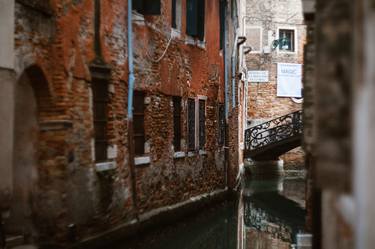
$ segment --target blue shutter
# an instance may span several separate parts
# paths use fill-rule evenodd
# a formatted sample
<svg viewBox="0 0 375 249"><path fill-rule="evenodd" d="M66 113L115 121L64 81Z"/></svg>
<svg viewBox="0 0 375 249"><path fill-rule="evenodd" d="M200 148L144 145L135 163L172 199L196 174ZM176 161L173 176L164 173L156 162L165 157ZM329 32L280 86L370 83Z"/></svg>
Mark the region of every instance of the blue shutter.
<svg viewBox="0 0 375 249"><path fill-rule="evenodd" d="M186 33L191 36L195 36L194 37L198 35L198 11L198 1L200 0L187 0L186 3L187 4L186 9L186 20L187 22Z"/></svg>

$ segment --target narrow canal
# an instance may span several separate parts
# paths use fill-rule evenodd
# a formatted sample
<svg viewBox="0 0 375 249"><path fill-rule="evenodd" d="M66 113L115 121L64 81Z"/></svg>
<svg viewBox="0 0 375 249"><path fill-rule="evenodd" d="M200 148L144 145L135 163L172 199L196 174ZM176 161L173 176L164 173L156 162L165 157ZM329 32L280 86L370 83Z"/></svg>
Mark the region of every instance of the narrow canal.
<svg viewBox="0 0 375 249"><path fill-rule="evenodd" d="M147 232L140 236L117 246L115 249L210 249L285 249L294 248L297 233L303 232L305 221L304 199L305 187L305 181L301 178L281 178L270 180L245 180L237 200L229 201L201 211L172 226L166 226L161 229Z"/></svg>

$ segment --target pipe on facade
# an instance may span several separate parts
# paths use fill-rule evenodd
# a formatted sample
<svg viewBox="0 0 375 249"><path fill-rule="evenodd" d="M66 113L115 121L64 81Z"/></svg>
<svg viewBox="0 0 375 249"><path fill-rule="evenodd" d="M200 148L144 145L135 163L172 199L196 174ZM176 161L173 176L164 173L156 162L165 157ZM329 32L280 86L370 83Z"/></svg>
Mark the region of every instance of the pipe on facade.
<svg viewBox="0 0 375 249"><path fill-rule="evenodd" d="M133 45L133 40L132 17L132 1L128 0L128 11L127 15L128 29L128 69L129 73L128 80L128 102L127 117L128 139L129 161L132 185L132 197L133 205L136 217L138 220L137 190L136 187L136 178L134 160L134 154L133 127L133 107L134 85L135 81L134 70Z"/></svg>

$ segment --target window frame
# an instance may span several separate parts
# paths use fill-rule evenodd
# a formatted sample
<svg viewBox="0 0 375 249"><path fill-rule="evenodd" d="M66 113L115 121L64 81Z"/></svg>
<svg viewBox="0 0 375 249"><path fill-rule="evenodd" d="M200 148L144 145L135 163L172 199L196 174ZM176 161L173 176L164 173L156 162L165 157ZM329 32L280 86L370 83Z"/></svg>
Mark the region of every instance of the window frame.
<svg viewBox="0 0 375 249"><path fill-rule="evenodd" d="M225 113L225 104L223 103L218 103L218 145L221 147L225 146L225 128L226 124Z"/></svg>
<svg viewBox="0 0 375 249"><path fill-rule="evenodd" d="M142 15L161 15L161 0L132 0L132 10ZM158 7L157 11L156 9L149 8L152 7L154 7L150 4L150 1L158 1L154 3ZM136 2L137 2L137 4L133 3ZM137 9L136 6L139 6Z"/></svg>
<svg viewBox="0 0 375 249"><path fill-rule="evenodd" d="M182 110L183 112L182 105L182 97L178 96L174 96L172 97L173 105L173 140L174 150L175 152L179 152L182 151L181 141L182 139ZM179 107L177 108L176 109L176 104L179 104ZM177 124L176 125L176 120L179 123ZM175 128L180 127L177 129Z"/></svg>
<svg viewBox="0 0 375 249"><path fill-rule="evenodd" d="M203 42L205 41L206 23L206 0L186 0L186 13L185 17L186 21L186 35ZM189 5L190 4L195 4L195 18L190 18ZM191 21L194 24L190 24ZM194 11L194 7L193 10L191 11Z"/></svg>
<svg viewBox="0 0 375 249"><path fill-rule="evenodd" d="M283 30L293 31L294 33L294 51L291 51L281 50L278 45L277 48L277 52L281 54L297 54L298 52L298 31L296 27L290 26L281 26L277 28L276 38L278 41L281 37L280 36L280 31Z"/></svg>
<svg viewBox="0 0 375 249"><path fill-rule="evenodd" d="M108 116L109 94L109 88L108 90L109 81L110 80L98 77L93 77L91 82L92 96L92 103L93 103L92 107L93 117L94 139L94 148L95 162L98 163L106 162L108 159L108 147L109 143L108 138ZM97 110L98 104L104 104L104 118L98 118ZM103 89L96 88L98 84L102 84L106 90L105 94L100 97L96 94L96 91L103 95ZM98 127L98 124L101 124L104 132L103 137L99 136L97 131ZM103 147L101 151L98 144L101 144ZM98 155L102 153L103 157Z"/></svg>
<svg viewBox="0 0 375 249"><path fill-rule="evenodd" d="M205 151L206 145L206 140L207 136L206 131L207 111L207 97L205 96L198 96L196 102L196 111L197 109L196 118L197 127L196 132L197 136L196 140L197 142L196 144L197 150ZM204 102L204 126L203 124L204 132L204 143L202 146L201 141L201 102Z"/></svg>
<svg viewBox="0 0 375 249"><path fill-rule="evenodd" d="M134 91L133 108L133 117L134 115L133 124L134 129L133 127L134 134L133 132L134 148L134 153L136 157L145 155L145 144L146 140L145 127L145 113L146 109L145 100L146 95L145 92L141 91ZM141 95L143 107L142 105L143 112L139 111L141 112L136 111L135 104L139 101L136 101L136 98L140 97ZM135 127L139 127L136 123L137 118L141 118L143 129L141 133L136 133L136 131ZM137 139L143 139L140 141L143 141L143 146L141 151L137 151Z"/></svg>
<svg viewBox="0 0 375 249"><path fill-rule="evenodd" d="M195 151L196 149L196 142L197 144L196 137L196 99L194 98L188 98L187 101L187 150L190 151ZM190 103L194 104L194 106L193 110L190 109ZM192 123L192 127L190 126L192 117L194 118L194 121ZM194 142L192 146L191 142L191 138L194 138ZM192 115L190 114L195 113ZM193 134L190 133L194 132L193 133Z"/></svg>
<svg viewBox="0 0 375 249"><path fill-rule="evenodd" d="M225 35L226 27L225 29L226 20L226 16L227 4L226 0L219 0L219 16L220 34L220 41L219 39L220 46L220 50L224 50L223 49L225 46Z"/></svg>

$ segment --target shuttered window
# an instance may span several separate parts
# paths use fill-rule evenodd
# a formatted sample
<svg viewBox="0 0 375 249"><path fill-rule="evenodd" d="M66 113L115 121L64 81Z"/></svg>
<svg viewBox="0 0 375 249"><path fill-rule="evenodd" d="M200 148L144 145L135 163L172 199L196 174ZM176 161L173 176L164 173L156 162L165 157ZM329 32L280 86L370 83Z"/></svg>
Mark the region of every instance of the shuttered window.
<svg viewBox="0 0 375 249"><path fill-rule="evenodd" d="M133 104L134 112L134 139L135 151L135 155L143 155L144 153L145 134L144 123L144 94L143 92L135 91L134 94L134 106Z"/></svg>
<svg viewBox="0 0 375 249"><path fill-rule="evenodd" d="M176 1L178 0L172 0L172 28L177 28L177 23L176 19L177 15L176 10L177 10L176 5Z"/></svg>
<svg viewBox="0 0 375 249"><path fill-rule="evenodd" d="M218 128L218 144L221 146L223 146L225 141L225 108L224 104L219 104L219 109Z"/></svg>
<svg viewBox="0 0 375 249"><path fill-rule="evenodd" d="M173 142L174 146L174 151L181 151L181 97L173 97L173 110L174 130L174 138Z"/></svg>
<svg viewBox="0 0 375 249"><path fill-rule="evenodd" d="M101 162L107 160L107 147L108 143L107 138L107 117L108 109L107 111L108 103L108 84L107 80L95 78L94 77L92 81L93 103L94 125L95 151L95 158L96 162Z"/></svg>
<svg viewBox="0 0 375 249"><path fill-rule="evenodd" d="M195 100L193 99L188 99L188 150L190 151L194 151L195 149L195 135L196 137L195 130Z"/></svg>
<svg viewBox="0 0 375 249"><path fill-rule="evenodd" d="M187 0L186 4L187 4L187 11L186 15L187 27L186 33L191 36L199 38L200 40L204 40L205 24L205 0Z"/></svg>
<svg viewBox="0 0 375 249"><path fill-rule="evenodd" d="M206 131L205 127L206 119L206 104L205 100L199 100L199 149L204 150L206 141Z"/></svg>
<svg viewBox="0 0 375 249"><path fill-rule="evenodd" d="M226 1L224 0L219 0L220 16L220 49L223 49L225 40L225 19L226 13L225 15L226 9Z"/></svg>
<svg viewBox="0 0 375 249"><path fill-rule="evenodd" d="M140 13L146 15L160 15L161 13L161 0L132 0L132 4L133 10L135 10Z"/></svg>

